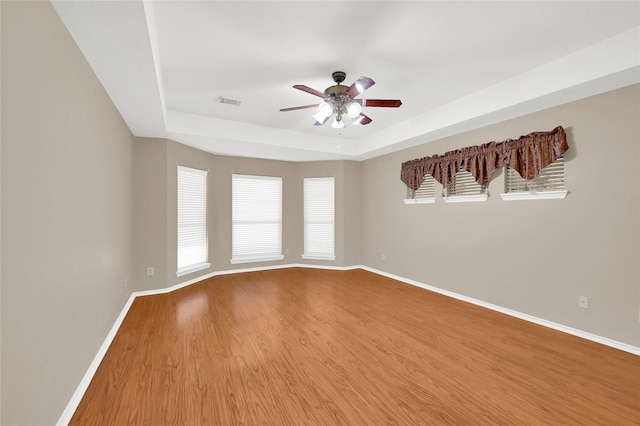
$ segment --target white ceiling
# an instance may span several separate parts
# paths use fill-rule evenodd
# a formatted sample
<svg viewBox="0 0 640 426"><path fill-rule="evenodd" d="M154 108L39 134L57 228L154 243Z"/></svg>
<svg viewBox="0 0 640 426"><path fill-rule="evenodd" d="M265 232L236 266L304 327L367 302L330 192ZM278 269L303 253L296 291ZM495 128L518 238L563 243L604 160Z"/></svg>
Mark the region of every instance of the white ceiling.
<svg viewBox="0 0 640 426"><path fill-rule="evenodd" d="M640 2L587 1L524 2L364 1L53 1L54 6L134 135L144 137L165 137L216 154L300 161L339 159L361 160L620 87L640 82ZM346 85L365 75L377 83L359 97L402 99L401 108L365 108L373 123L336 130L329 125L313 126L312 109L280 113L279 108L317 103L319 98L291 87L300 83L322 91L333 84L330 74L338 69L347 73ZM218 103L219 96L242 101L239 107Z"/></svg>

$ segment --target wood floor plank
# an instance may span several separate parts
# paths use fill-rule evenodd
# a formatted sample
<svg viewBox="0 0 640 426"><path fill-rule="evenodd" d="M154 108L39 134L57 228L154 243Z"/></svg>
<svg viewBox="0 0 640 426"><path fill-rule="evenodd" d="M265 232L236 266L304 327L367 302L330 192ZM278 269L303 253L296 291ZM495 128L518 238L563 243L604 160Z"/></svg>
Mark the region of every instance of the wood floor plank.
<svg viewBox="0 0 640 426"><path fill-rule="evenodd" d="M295 268L218 276L168 294L136 298L75 413L70 424L87 425L211 425L265 425L458 424L640 424L640 357L360 270L336 271Z"/></svg>

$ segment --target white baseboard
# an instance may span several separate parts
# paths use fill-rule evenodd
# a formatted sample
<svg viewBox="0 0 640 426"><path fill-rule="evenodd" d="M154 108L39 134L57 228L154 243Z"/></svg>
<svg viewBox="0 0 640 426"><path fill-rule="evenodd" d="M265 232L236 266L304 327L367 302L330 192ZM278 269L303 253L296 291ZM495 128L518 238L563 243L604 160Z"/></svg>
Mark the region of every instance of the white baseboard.
<svg viewBox="0 0 640 426"><path fill-rule="evenodd" d="M95 356L68 404L57 423L58 426L64 425L68 425L91 381L99 366L107 352L109 347L116 335L118 330L124 319L136 296L132 293L125 304L123 308L105 339L98 352Z"/></svg>
<svg viewBox="0 0 640 426"><path fill-rule="evenodd" d="M640 347L638 347L574 328L540 318L497 305L429 285L413 280L389 273L365 266L361 266L361 268L368 271L431 291L473 304L502 313L521 319L566 333L592 341L640 356Z"/></svg>
<svg viewBox="0 0 640 426"><path fill-rule="evenodd" d="M68 425L92 379L136 297L168 293L215 276L249 272L254 272L278 269L295 268L295 267L343 271L357 269L361 269L431 291L502 313L540 325L573 335L640 356L640 347L634 346L533 316L456 293L362 265L354 265L345 267L325 265L301 264L287 264L261 267L216 271L166 288L134 292L130 296L107 336L57 423L58 426Z"/></svg>
<svg viewBox="0 0 640 426"><path fill-rule="evenodd" d="M304 268L311 268L342 271L354 269L363 268L359 265L343 267L326 265L298 264L285 264L283 265L273 265L260 267L256 267L235 269L215 271L169 287L157 289L134 292L132 294L134 297L169 293L196 283L212 277L217 276L241 273L265 271L270 270L293 268L297 267Z"/></svg>
<svg viewBox="0 0 640 426"><path fill-rule="evenodd" d="M101 362L106 354L107 351L136 297L169 293L215 276L239 273L253 272L297 267L336 270L342 271L361 268L361 266L357 265L344 267L306 264L287 264L217 271L165 288L133 292L130 296L105 339L98 352L95 356L68 404L56 424L60 426L68 425Z"/></svg>

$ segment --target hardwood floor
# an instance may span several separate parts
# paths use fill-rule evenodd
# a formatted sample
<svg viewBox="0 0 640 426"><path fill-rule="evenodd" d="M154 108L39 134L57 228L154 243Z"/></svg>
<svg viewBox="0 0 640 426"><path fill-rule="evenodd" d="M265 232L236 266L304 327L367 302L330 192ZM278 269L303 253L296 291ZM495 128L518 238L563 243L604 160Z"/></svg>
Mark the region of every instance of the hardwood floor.
<svg viewBox="0 0 640 426"><path fill-rule="evenodd" d="M237 425L511 424L580 424L619 425L640 423L640 357L360 270L334 271L297 268L219 276L168 294L137 297L70 423L88 425L195 425L202 424Z"/></svg>

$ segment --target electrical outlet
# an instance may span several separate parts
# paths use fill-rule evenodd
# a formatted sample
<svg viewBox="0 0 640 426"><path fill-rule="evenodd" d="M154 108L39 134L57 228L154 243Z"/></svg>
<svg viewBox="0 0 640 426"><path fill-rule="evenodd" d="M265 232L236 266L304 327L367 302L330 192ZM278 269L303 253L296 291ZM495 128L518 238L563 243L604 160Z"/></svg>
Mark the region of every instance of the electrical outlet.
<svg viewBox="0 0 640 426"><path fill-rule="evenodd" d="M385 261L386 260L386 256L385 254L381 254L381 261Z"/></svg>
<svg viewBox="0 0 640 426"><path fill-rule="evenodd" d="M149 276L153 276L154 274L154 267L148 267L147 270L147 275Z"/></svg>
<svg viewBox="0 0 640 426"><path fill-rule="evenodd" d="M587 309L589 308L589 298L586 296L579 296L578 305L580 308Z"/></svg>
<svg viewBox="0 0 640 426"><path fill-rule="evenodd" d="M289 255L289 250L290 249L286 248L284 253L285 255Z"/></svg>

